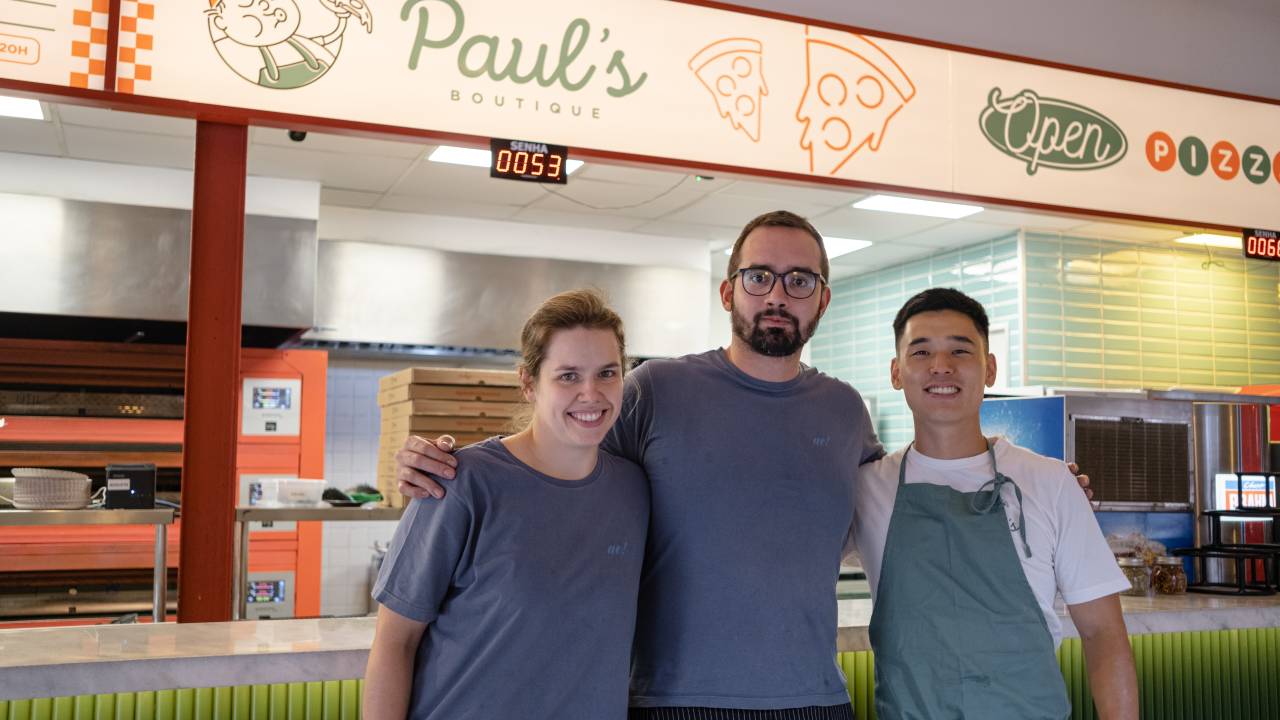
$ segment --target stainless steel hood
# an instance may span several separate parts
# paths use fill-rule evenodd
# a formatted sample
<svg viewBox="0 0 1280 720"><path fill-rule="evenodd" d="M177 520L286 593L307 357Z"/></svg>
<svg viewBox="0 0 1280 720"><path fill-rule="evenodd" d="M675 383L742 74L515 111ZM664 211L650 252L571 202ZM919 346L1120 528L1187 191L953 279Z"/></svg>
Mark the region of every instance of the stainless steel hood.
<svg viewBox="0 0 1280 720"><path fill-rule="evenodd" d="M625 321L629 354L637 358L674 356L705 349L708 335L708 272L666 267L648 267L450 252L426 248L365 242L320 240L319 246L315 328L303 338L318 345L342 342L459 349L514 349L527 316L548 296L573 288L592 287L602 290Z"/></svg>
<svg viewBox="0 0 1280 720"><path fill-rule="evenodd" d="M0 217L4 218L5 234L0 243L0 312L7 317L43 318L53 325L66 318L182 323L187 315L190 232L190 213L186 210L92 202L0 193ZM316 221L251 215L246 218L243 305L243 321L246 326L282 329L284 338L311 327L314 320ZM77 325L63 323L71 334Z"/></svg>

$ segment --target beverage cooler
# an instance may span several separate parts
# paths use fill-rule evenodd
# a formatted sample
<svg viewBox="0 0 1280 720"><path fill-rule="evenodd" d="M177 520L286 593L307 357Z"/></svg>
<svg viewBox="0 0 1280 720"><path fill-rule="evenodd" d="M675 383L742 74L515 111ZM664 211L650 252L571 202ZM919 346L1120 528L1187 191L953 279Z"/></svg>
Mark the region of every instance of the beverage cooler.
<svg viewBox="0 0 1280 720"><path fill-rule="evenodd" d="M0 340L0 477L15 467L56 468L81 472L92 477L94 491L105 485L107 465L144 464L155 465L155 496L160 502L181 500L184 348L91 342ZM143 526L104 527L0 527L0 627L101 622L152 607L153 528ZM327 354L318 350L245 349L241 353L240 429L236 455L240 505L251 504L254 490L264 478L323 478ZM250 576L287 592L291 608L271 607L275 616L317 616L320 607L321 523L310 522L255 528L250 541ZM169 613L175 612L181 520L168 533Z"/></svg>
<svg viewBox="0 0 1280 720"><path fill-rule="evenodd" d="M1234 594L1268 594L1276 589L1274 516L1270 513L1276 502L1272 457L1278 451L1268 417L1280 406L1280 397L1173 391L1103 392L1079 391L1048 391L1040 397L987 398L981 411L984 433L1005 435L1015 443L1045 455L1077 463L1090 478L1099 523L1116 552L1153 555L1185 550L1184 565L1198 590ZM1246 515L1238 506L1252 507L1256 515Z"/></svg>

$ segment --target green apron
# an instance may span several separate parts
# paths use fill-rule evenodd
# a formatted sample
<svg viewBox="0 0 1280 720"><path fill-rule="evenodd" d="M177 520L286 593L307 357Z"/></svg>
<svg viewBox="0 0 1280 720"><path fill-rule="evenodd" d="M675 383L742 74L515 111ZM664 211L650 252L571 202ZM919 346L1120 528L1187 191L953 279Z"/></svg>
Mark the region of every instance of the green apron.
<svg viewBox="0 0 1280 720"><path fill-rule="evenodd" d="M905 471L911 445L903 455L869 633L875 656L875 708L881 720L1023 720L1068 718L1072 712L1050 632L1018 558L1000 493L1003 485L1012 485L1019 503L1019 525L1024 553L1031 556L1026 540L1021 491L1011 479L999 473L992 445L988 442L994 477L974 493L963 493L943 485L905 482Z"/></svg>
<svg viewBox="0 0 1280 720"><path fill-rule="evenodd" d="M303 60L279 67L268 48L260 48L264 63L264 67L260 71L258 83L265 87L276 89L293 89L307 85L325 74L329 67L325 60L318 58L294 38L289 38L285 42L295 49L301 56Z"/></svg>

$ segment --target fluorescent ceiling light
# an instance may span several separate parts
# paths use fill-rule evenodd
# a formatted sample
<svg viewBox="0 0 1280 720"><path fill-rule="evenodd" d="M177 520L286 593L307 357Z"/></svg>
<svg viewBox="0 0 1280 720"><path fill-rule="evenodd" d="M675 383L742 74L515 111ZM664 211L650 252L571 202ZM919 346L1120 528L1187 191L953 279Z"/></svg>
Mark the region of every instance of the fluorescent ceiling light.
<svg viewBox="0 0 1280 720"><path fill-rule="evenodd" d="M963 218L981 212L985 208L978 206L916 199L896 196L874 195L853 204L853 208L951 219Z"/></svg>
<svg viewBox="0 0 1280 720"><path fill-rule="evenodd" d="M39 100L4 96L0 96L0 116L17 118L21 119L46 120L42 106Z"/></svg>
<svg viewBox="0 0 1280 720"><path fill-rule="evenodd" d="M873 242L864 240L835 237L823 237L823 241L830 260L871 246Z"/></svg>
<svg viewBox="0 0 1280 720"><path fill-rule="evenodd" d="M427 157L429 161L469 166L489 168L491 161L491 154L489 150L448 146L440 146ZM570 159L565 163L566 174L572 174L584 165L585 161Z"/></svg>
<svg viewBox="0 0 1280 720"><path fill-rule="evenodd" d="M1180 237L1175 239L1175 243L1194 245L1219 247L1238 250L1242 249L1242 238L1238 236L1232 236L1203 233Z"/></svg>

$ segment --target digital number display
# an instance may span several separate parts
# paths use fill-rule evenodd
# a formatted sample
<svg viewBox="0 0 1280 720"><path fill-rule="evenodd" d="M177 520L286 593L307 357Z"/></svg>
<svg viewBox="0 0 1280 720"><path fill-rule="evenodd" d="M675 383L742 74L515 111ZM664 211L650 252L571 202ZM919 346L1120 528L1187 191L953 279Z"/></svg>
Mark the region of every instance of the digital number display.
<svg viewBox="0 0 1280 720"><path fill-rule="evenodd" d="M245 602L252 604L261 603L280 603L285 601L285 580L276 581L250 581Z"/></svg>
<svg viewBox="0 0 1280 720"><path fill-rule="evenodd" d="M291 392L290 388L270 387L254 387L252 395L252 407L257 410L288 410L291 406Z"/></svg>
<svg viewBox="0 0 1280 720"><path fill-rule="evenodd" d="M1280 260L1280 232L1255 229L1245 229L1243 233L1243 249L1245 257L1257 259L1274 260Z"/></svg>
<svg viewBox="0 0 1280 720"><path fill-rule="evenodd" d="M568 147L535 142L511 140L491 139L490 177L536 182L563 184L567 183Z"/></svg>

